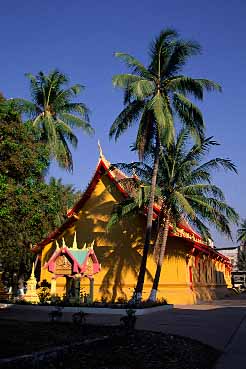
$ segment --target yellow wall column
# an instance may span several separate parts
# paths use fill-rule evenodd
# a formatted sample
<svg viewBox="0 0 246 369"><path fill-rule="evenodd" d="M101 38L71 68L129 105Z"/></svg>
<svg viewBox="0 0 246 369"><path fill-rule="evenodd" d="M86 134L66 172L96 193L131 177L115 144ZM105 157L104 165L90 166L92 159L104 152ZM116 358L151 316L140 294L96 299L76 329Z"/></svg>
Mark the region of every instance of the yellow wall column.
<svg viewBox="0 0 246 369"><path fill-rule="evenodd" d="M90 297L90 303L92 303L94 298L94 278L91 278L90 281L90 294L89 299Z"/></svg>
<svg viewBox="0 0 246 369"><path fill-rule="evenodd" d="M51 296L55 296L56 294L56 279L54 275L51 280Z"/></svg>
<svg viewBox="0 0 246 369"><path fill-rule="evenodd" d="M80 274L76 274L75 279L75 296L76 302L80 302L80 282L81 276Z"/></svg>

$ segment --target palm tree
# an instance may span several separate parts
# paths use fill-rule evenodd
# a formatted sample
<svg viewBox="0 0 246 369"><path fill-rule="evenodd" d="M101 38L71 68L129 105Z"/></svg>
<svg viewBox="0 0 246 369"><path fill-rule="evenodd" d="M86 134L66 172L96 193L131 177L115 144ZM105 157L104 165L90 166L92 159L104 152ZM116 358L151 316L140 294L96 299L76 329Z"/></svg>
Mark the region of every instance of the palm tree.
<svg viewBox="0 0 246 369"><path fill-rule="evenodd" d="M32 101L19 98L13 99L17 109L22 113L26 114L28 118L31 118L32 124L38 133L39 139L48 145L50 150L51 156L57 160L60 166L72 172L73 166L72 155L69 146L69 144L76 148L78 140L76 136L73 132L72 128L81 128L88 134L93 134L94 131L89 122L89 111L84 103L71 101L85 88L78 84L68 87L69 80L67 76L56 69L47 75L40 71L36 76L29 74L25 74L30 81L30 89Z"/></svg>
<svg viewBox="0 0 246 369"><path fill-rule="evenodd" d="M246 269L246 253L245 249L239 249L238 254L237 267L239 271L245 271Z"/></svg>
<svg viewBox="0 0 246 369"><path fill-rule="evenodd" d="M246 246L246 219L243 219L240 225L240 227L237 231L237 242L241 242L239 243L243 246Z"/></svg>
<svg viewBox="0 0 246 369"><path fill-rule="evenodd" d="M212 170L223 169L236 172L236 168L232 162L228 159L216 158L201 164L202 159L206 156L210 147L218 144L211 138L203 139L200 145L196 144L189 149L188 147L189 135L186 129L180 131L175 141L167 147L162 147L157 182L157 196L162 200L162 204L158 222L158 232L155 244L155 254L157 254L157 266L152 289L149 300L155 300L159 282L160 275L166 249L169 228L171 224L175 228L184 218L190 222L200 233L205 241L212 238L211 234L206 223L214 226L220 232L231 238L230 222L234 223L238 223L238 215L233 208L227 205L224 195L220 188L212 184ZM146 196L139 197L139 191L135 191L136 195L126 203L126 200L116 208L110 221L110 225L118 222L121 218L136 210L146 203ZM133 169L142 180L139 184L139 188L148 188L148 181L150 183L152 170L150 166L145 163L133 163L129 165L117 164L121 169L127 168L129 171Z"/></svg>
<svg viewBox="0 0 246 369"><path fill-rule="evenodd" d="M212 183L212 170L222 169L237 172L234 164L229 159L215 158L201 164L203 158L208 154L210 147L218 144L211 138L203 139L200 145L194 145L191 149L187 149L187 143L189 136L185 130L182 129L176 140L167 150L164 146L159 175L162 179L162 183L159 183L160 189L162 195L163 203L161 212L162 216L157 243L160 249L158 258L156 271L150 296L150 300L155 301L163 262L165 254L169 228L171 224L176 227L183 217L198 230L205 242L213 238L208 228L207 223L213 226L220 232L232 239L230 227L230 223L237 223L239 218L235 210L226 203L224 195L220 188Z"/></svg>
<svg viewBox="0 0 246 369"><path fill-rule="evenodd" d="M117 140L119 136L135 123L139 121L136 146L141 161L152 143L155 148L155 154L152 173L151 189L149 199L146 232L142 261L140 268L136 290L137 296L141 299L146 267L147 258L151 236L154 198L159 161L161 143L168 146L173 140L175 135L174 124L174 118L176 114L181 121L198 141L203 136L204 124L201 112L189 99L188 94L202 101L204 90L221 90L219 85L207 79L196 79L182 75L181 72L188 59L193 55L199 54L200 46L195 42L181 40L175 30L165 28L153 42L149 50L150 60L149 64L146 68L142 63L132 56L124 53L116 53L115 55L125 62L132 73L117 75L113 77L113 85L124 90L124 103L125 107L112 124L109 135Z"/></svg>
<svg viewBox="0 0 246 369"><path fill-rule="evenodd" d="M241 244L240 245L238 252L238 257L237 266L239 270L246 270L246 249L245 251L246 245L246 219L242 219L242 221L240 225L240 228L238 228L237 233L237 242Z"/></svg>

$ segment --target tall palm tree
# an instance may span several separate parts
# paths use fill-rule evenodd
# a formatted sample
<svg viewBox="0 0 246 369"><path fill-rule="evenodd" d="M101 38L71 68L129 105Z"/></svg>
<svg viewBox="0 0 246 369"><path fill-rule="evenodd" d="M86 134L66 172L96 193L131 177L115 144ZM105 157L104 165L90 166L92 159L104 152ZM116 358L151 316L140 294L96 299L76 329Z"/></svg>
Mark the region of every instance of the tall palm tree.
<svg viewBox="0 0 246 369"><path fill-rule="evenodd" d="M30 89L32 101L20 98L13 99L17 109L31 119L33 127L37 130L40 139L44 142L49 145L51 156L57 160L60 166L72 171L73 167L73 162L69 144L76 148L78 140L72 128L80 128L88 134L93 134L94 131L89 122L89 111L85 104L80 102L73 102L73 99L77 97L84 88L82 85L78 84L68 87L69 80L67 76L57 70L55 70L46 75L41 71L35 76L31 74L25 74L30 81Z"/></svg>
<svg viewBox="0 0 246 369"><path fill-rule="evenodd" d="M245 249L239 249L238 252L237 265L236 265L239 271L245 271L246 269L246 253Z"/></svg>
<svg viewBox="0 0 246 369"><path fill-rule="evenodd" d="M223 169L236 172L234 164L228 159L216 158L201 164L202 159L206 156L210 147L218 144L210 138L203 139L200 145L196 144L189 149L188 147L189 135L186 129L181 130L175 141L167 147L162 147L162 149L157 180L156 195L162 203L161 209L158 221L157 236L155 243L155 253L157 256L157 266L152 289L150 296L150 300L155 300L159 282L160 275L165 254L169 228L171 224L175 228L185 217L200 233L205 241L212 238L211 234L208 228L207 224L213 225L220 232L231 238L230 222L234 223L238 223L238 215L233 208L227 205L224 195L220 188L212 184L212 170ZM151 181L152 167L145 163L133 163L131 164L116 164L119 168L131 171L133 168L140 179L138 183L138 189L133 194L132 198L124 201L115 208L109 223L109 227L120 221L123 216L129 216L129 213L138 211L146 205L147 194L149 190Z"/></svg>
<svg viewBox="0 0 246 369"><path fill-rule="evenodd" d="M241 242L239 243L243 246L246 246L246 219L243 219L240 225L240 227L237 231L237 242Z"/></svg>
<svg viewBox="0 0 246 369"><path fill-rule="evenodd" d="M140 159L142 159L152 143L155 148L155 155L152 173L152 185L149 198L148 212L145 238L142 261L140 268L136 290L137 296L141 299L146 267L147 258L151 236L153 213L153 207L161 144L169 145L174 140L174 118L176 114L183 124L188 127L193 136L198 140L203 136L204 124L201 111L189 100L188 94L202 101L204 90L221 90L219 85L207 79L195 79L181 74L182 69L190 57L200 53L200 46L196 43L180 39L176 31L172 29L164 29L152 43L149 51L150 61L147 67L131 55L123 53L114 54L125 62L132 73L117 75L113 77L113 85L124 90L124 103L125 107L112 124L109 135L117 140L119 136L135 123L139 121L136 145Z"/></svg>
<svg viewBox="0 0 246 369"><path fill-rule="evenodd" d="M166 250L167 241L170 224L176 227L183 217L198 230L205 242L212 238L208 225L214 226L219 232L232 239L230 227L230 223L237 224L239 217L235 210L226 203L224 195L220 188L212 183L212 174L213 170L223 169L237 173L235 165L228 159L216 158L203 163L202 160L206 157L211 146L218 144L212 140L212 137L202 140L201 145L195 145L189 150L187 146L189 138L186 130L181 130L176 141L167 150L164 146L159 175L162 181L159 183L163 204L162 206L159 232L155 247L159 250L158 255L156 271L150 296L150 300L155 301L163 262Z"/></svg>

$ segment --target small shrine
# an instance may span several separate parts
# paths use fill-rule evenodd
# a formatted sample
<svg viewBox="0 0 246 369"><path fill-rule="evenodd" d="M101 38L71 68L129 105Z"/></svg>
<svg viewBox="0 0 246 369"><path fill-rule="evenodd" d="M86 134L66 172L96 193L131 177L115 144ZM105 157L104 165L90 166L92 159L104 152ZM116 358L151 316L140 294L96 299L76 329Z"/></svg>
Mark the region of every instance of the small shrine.
<svg viewBox="0 0 246 369"><path fill-rule="evenodd" d="M39 298L36 291L37 281L35 277L34 271L35 267L35 266L33 263L31 275L29 279L26 284L27 284L27 290L25 295L21 297L25 300L33 303L37 303L39 302Z"/></svg>
<svg viewBox="0 0 246 369"><path fill-rule="evenodd" d="M72 248L66 246L64 238L62 240L62 247L59 246L58 242L56 242L56 249L44 266L52 274L51 279L51 296L57 296L56 282L59 277L65 277L66 281L66 297L72 302L80 302L80 284L81 278L87 277L90 282L90 288L89 301L93 302L94 279L94 275L99 272L101 267L93 249L94 241L89 247L85 243L83 248L77 248L76 231L74 237Z"/></svg>

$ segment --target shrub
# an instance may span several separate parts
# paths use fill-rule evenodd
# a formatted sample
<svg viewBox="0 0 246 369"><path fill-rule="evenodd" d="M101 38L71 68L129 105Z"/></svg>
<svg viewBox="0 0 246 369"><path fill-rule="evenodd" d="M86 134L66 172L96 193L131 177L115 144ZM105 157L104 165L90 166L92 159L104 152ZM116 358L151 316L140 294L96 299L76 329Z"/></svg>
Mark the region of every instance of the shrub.
<svg viewBox="0 0 246 369"><path fill-rule="evenodd" d="M38 298L39 296L40 303L45 303L50 302L51 298L50 289L49 287L41 287L37 290Z"/></svg>
<svg viewBox="0 0 246 369"><path fill-rule="evenodd" d="M134 330L136 322L137 317L135 315L136 311L132 309L127 309L126 312L127 315L120 318L120 321L123 322L124 327L127 331L131 331Z"/></svg>

